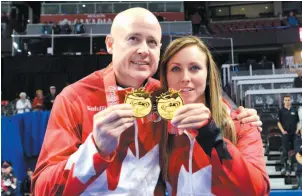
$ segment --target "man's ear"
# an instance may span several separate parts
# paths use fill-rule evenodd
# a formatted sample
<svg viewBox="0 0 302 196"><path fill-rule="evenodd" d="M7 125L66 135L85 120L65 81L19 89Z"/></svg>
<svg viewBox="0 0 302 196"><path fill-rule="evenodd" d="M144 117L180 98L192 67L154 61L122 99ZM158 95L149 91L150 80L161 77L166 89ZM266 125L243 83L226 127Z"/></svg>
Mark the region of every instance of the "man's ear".
<svg viewBox="0 0 302 196"><path fill-rule="evenodd" d="M113 48L113 39L111 35L107 35L105 40L107 52L110 54L112 54Z"/></svg>

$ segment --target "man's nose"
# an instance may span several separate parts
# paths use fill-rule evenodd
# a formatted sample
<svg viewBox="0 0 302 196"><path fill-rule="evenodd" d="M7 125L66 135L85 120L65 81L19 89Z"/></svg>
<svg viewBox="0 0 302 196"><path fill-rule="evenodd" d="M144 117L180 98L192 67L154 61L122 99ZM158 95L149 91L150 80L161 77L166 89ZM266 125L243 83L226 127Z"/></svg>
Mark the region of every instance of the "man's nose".
<svg viewBox="0 0 302 196"><path fill-rule="evenodd" d="M144 57L148 56L149 54L149 50L148 46L146 42L142 42L139 47L137 51L137 53L143 56Z"/></svg>

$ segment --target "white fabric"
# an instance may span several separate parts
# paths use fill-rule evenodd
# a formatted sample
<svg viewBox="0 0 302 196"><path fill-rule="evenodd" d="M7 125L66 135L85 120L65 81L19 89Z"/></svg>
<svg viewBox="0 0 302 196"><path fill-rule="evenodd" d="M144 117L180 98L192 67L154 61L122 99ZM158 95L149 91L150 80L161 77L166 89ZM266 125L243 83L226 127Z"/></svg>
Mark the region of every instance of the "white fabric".
<svg viewBox="0 0 302 196"><path fill-rule="evenodd" d="M117 187L114 191L108 190L107 177L107 173L103 172L94 182L89 185L85 191L81 194L82 196L91 195L100 195L105 196L116 195L131 196L135 195L144 196L154 196L154 191L160 171L159 163L159 146L157 145L144 156L139 159L135 156L128 147L127 155L123 161L119 181Z"/></svg>
<svg viewBox="0 0 302 196"><path fill-rule="evenodd" d="M16 104L17 113L20 114L24 113L25 112L30 112L30 111L32 107L30 101L27 99L24 100L20 99L19 99Z"/></svg>

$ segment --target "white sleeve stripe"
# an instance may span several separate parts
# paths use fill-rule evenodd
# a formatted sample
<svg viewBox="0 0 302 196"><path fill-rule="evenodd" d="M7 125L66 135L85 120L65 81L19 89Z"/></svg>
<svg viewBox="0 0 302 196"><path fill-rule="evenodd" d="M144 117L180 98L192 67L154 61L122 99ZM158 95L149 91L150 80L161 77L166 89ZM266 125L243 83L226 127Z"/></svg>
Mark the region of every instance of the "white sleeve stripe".
<svg viewBox="0 0 302 196"><path fill-rule="evenodd" d="M96 174L94 167L93 160L93 156L97 153L98 153L92 139L92 133L90 133L85 142L81 145L77 151L70 156L65 167L65 170L71 170L73 163L74 165L73 177L76 177L84 184L93 176Z"/></svg>

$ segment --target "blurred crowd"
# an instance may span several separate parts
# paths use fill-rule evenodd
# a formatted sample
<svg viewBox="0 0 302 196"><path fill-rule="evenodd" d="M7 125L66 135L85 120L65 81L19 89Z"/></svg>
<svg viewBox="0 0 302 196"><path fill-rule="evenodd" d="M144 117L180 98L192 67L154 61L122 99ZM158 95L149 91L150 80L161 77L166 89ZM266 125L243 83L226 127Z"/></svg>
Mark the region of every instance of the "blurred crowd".
<svg viewBox="0 0 302 196"><path fill-rule="evenodd" d="M32 101L27 95L26 92L21 92L18 97L14 100L10 101L6 100L2 100L1 103L1 116L9 116L17 114L20 114L33 111L34 112L38 111L51 110L54 101L57 95L56 88L55 86L50 86L49 91L49 92L45 97L42 90L40 89L36 90L36 95Z"/></svg>
<svg viewBox="0 0 302 196"><path fill-rule="evenodd" d="M23 180L18 183L18 179L15 176L13 171L13 167L10 161L3 161L1 165L1 195L5 196L9 195L11 196L15 196L20 194L23 196L29 196L33 195L30 192L32 174L33 172L31 168L26 169L27 176Z"/></svg>

